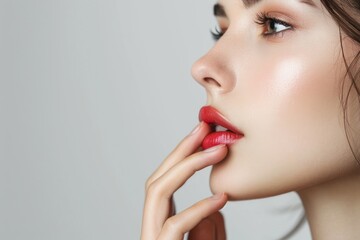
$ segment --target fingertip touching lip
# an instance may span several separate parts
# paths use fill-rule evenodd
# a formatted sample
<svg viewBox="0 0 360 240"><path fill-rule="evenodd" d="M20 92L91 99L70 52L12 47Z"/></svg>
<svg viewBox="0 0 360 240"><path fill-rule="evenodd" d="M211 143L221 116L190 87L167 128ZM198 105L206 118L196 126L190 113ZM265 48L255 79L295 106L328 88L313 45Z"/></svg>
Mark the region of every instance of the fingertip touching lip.
<svg viewBox="0 0 360 240"><path fill-rule="evenodd" d="M205 106L201 108L199 115L199 120L204 122L208 124L212 127L212 132L205 137L202 143L202 148L205 149L221 144L229 145L234 143L238 140L242 138L244 134L234 126L218 111L214 108L210 106Z"/></svg>

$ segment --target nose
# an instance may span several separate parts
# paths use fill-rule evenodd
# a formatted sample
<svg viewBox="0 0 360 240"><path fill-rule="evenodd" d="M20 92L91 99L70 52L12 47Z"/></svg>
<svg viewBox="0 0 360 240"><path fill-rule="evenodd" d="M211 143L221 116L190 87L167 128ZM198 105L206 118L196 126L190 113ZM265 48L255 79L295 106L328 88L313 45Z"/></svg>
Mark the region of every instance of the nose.
<svg viewBox="0 0 360 240"><path fill-rule="evenodd" d="M193 64L191 72L194 79L206 89L211 95L218 94L222 94L230 92L234 88L236 81L235 77L231 70L230 56L231 52L227 51L225 43L220 39L215 45L212 49L199 59Z"/></svg>

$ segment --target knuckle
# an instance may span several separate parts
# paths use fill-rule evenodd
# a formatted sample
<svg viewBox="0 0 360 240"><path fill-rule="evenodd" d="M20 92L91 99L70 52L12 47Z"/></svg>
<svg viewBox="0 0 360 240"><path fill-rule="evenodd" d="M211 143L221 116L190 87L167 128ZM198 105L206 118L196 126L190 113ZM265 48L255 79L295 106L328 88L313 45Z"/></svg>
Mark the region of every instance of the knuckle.
<svg viewBox="0 0 360 240"><path fill-rule="evenodd" d="M149 189L151 184L153 183L153 179L154 178L150 177L146 180L145 185L145 190L147 193Z"/></svg>
<svg viewBox="0 0 360 240"><path fill-rule="evenodd" d="M154 181L156 182L151 182L147 187L146 191L147 195L161 195L162 193L162 189L161 184L158 183L160 182Z"/></svg>
<svg viewBox="0 0 360 240"><path fill-rule="evenodd" d="M181 230L181 225L178 219L174 216L175 217L171 217L166 220L164 224L164 229L165 227L166 231L174 233L179 233L183 232Z"/></svg>

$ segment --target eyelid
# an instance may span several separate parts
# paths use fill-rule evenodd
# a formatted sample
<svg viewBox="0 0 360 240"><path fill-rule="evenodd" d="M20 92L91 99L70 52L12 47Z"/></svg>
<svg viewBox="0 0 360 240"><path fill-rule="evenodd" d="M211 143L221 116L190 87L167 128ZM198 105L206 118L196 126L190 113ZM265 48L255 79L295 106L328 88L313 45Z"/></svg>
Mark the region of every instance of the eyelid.
<svg viewBox="0 0 360 240"><path fill-rule="evenodd" d="M210 30L211 35L214 41L218 41L225 33L227 30L230 23L228 19L227 18L217 17L216 18L216 22L215 27Z"/></svg>
<svg viewBox="0 0 360 240"><path fill-rule="evenodd" d="M259 12L256 16L256 18L255 23L261 26L261 28L267 28L269 23L271 22L277 24L283 25L285 28L279 31L275 32L270 32L262 31L261 34L264 38L279 38L279 36L283 37L283 36L287 31L291 30L295 30L294 24L290 23L294 21L292 20L288 20L289 18L288 17L284 17L283 14L280 14L276 12Z"/></svg>
<svg viewBox="0 0 360 240"><path fill-rule="evenodd" d="M281 24L288 28L281 30L281 31L265 34L262 31L262 36L265 38L279 38L279 35L283 36L287 31L292 30L296 30L297 27L296 27L294 18L282 12L272 11L267 12L263 11L262 11L257 14L256 15L254 22L257 24L264 26L267 21L271 20L277 22L275 23ZM223 26L227 26L229 23L227 19L227 22L220 21L220 23L218 18L217 17L218 23L219 24L216 24L215 28L210 30L210 33L214 41L218 41L225 33L227 31L227 27L223 27ZM262 19L262 21L258 20ZM223 20L223 18L220 19Z"/></svg>
<svg viewBox="0 0 360 240"><path fill-rule="evenodd" d="M272 11L266 12L268 11L261 11L263 12L259 12L256 17L258 19L259 16L266 17L266 18L275 19L282 23L284 23L293 27L293 28L297 28L298 24L297 26L295 19L287 14L281 13L283 12Z"/></svg>

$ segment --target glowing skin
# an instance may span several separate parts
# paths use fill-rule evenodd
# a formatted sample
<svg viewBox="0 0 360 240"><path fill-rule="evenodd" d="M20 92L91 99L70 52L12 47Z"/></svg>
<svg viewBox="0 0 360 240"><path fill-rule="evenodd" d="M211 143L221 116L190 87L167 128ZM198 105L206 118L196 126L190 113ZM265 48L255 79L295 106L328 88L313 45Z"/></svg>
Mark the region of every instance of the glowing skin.
<svg viewBox="0 0 360 240"><path fill-rule="evenodd" d="M219 114L210 112L212 119L203 122L176 147L147 181L141 240L183 239L185 233L189 232L190 239L225 239L224 222L218 211L230 200L252 199L271 196L292 191L298 192L304 205L313 240L336 239L348 240L357 239L360 233L360 172L347 140L343 123L343 113L340 97L346 68L342 58L339 28L322 6L319 0L220 0L221 7L215 11L220 27L225 33L208 53L194 64L192 71L194 78L206 89L208 96L208 105L216 109ZM214 197L201 200L182 212L174 213L173 193L178 189L197 171L213 164L210 182ZM360 109L357 93L351 92L348 108L349 131L358 159L360 146ZM214 129L205 122L227 125L229 130L240 129L241 137L228 146L220 145L208 149L213 144L225 143L210 135ZM345 56L350 62L360 48L344 35L343 46ZM198 150L205 139L210 139L211 144L205 144L206 151ZM349 86L348 78L344 88ZM220 131L215 134L225 135Z"/></svg>
<svg viewBox="0 0 360 240"><path fill-rule="evenodd" d="M359 224L360 212L360 195L358 190L360 186L359 168L350 149L344 130L342 109L340 100L341 84L344 79L345 71L339 38L339 28L322 6L320 1L314 1L316 6L297 0L274 0L262 1L250 7L245 7L240 0L219 0L227 16L217 17L220 28L225 32L210 51L195 63L192 70L194 78L206 89L208 96L208 104L219 110L229 121L243 132L244 136L241 140L230 146L227 158L213 167L210 179L210 185L213 193L226 192L231 200L251 199L271 196L297 190L303 201L314 239L332 239L337 235L344 239L353 239L360 231L354 231L353 225ZM255 23L258 14L264 12L293 26L273 36L263 36L269 28ZM352 125L351 133L354 138L355 149L359 149L359 107L357 96L352 94L349 103L349 121ZM350 59L360 49L348 38L344 38L343 44L346 57ZM279 29L285 29L284 25L278 25Z"/></svg>
<svg viewBox="0 0 360 240"><path fill-rule="evenodd" d="M224 0L219 2L224 7L227 17L219 17L222 24L229 23L221 26L226 32L210 51L195 64L192 71L195 79L206 88L208 95L208 104L216 108L244 133L244 138L231 146L228 158L214 167L211 176L211 187L214 192L227 192L232 199L246 199L264 197L301 189L350 173L356 169L356 163L348 145L342 123L342 109L339 99L343 70L338 27L328 14L320 7L314 7L296 0L286 1L263 1L246 9L239 0ZM294 29L289 29L276 36L263 37L264 27L255 23L258 12L267 12L292 25Z"/></svg>

